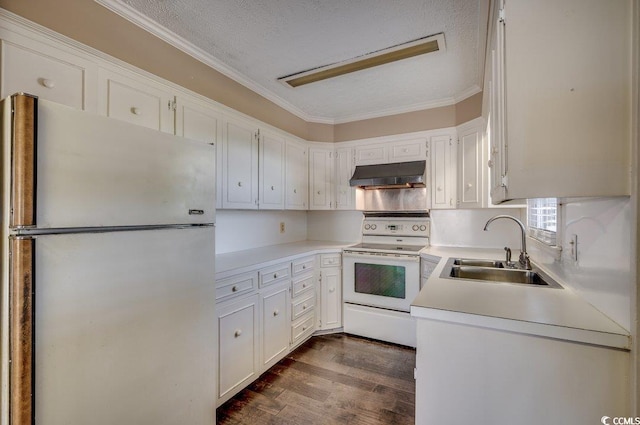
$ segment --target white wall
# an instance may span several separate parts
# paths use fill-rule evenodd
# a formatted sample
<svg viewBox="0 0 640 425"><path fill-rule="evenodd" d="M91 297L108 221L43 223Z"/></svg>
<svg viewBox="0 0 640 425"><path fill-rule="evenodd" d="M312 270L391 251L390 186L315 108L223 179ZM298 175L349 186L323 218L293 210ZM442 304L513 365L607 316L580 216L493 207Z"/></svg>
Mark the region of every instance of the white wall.
<svg viewBox="0 0 640 425"><path fill-rule="evenodd" d="M363 216L362 211L309 211L307 217L307 236L309 240L328 241L351 242L355 243L361 241L361 227Z"/></svg>
<svg viewBox="0 0 640 425"><path fill-rule="evenodd" d="M521 243L521 231L518 225L511 220L501 219L492 223L487 231L483 231L485 224L492 216L504 214L514 216L524 222L524 210L519 208L492 208L488 209L448 210L431 210L431 245L437 246L497 248L511 247L515 259L519 255Z"/></svg>
<svg viewBox="0 0 640 425"><path fill-rule="evenodd" d="M553 265L568 282L572 288L578 292L591 304L627 330L631 330L631 304L633 277L631 266L634 259L632 252L632 224L633 216L630 198L612 198L590 199L570 202L562 206L562 227L561 234L563 250L561 263ZM578 261L574 262L571 257L569 241L573 234L578 235Z"/></svg>
<svg viewBox="0 0 640 425"><path fill-rule="evenodd" d="M271 245L307 240L307 220L306 211L254 211L232 210L218 210L216 218L216 253L220 254ZM285 222L285 232L280 234L280 222Z"/></svg>

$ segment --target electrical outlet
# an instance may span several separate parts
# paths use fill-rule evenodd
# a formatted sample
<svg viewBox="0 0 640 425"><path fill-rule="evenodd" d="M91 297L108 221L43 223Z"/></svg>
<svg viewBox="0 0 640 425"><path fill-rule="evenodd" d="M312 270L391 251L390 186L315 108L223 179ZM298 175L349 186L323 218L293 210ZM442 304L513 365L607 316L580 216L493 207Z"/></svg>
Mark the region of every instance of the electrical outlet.
<svg viewBox="0 0 640 425"><path fill-rule="evenodd" d="M280 222L280 233L285 233L285 222Z"/></svg>

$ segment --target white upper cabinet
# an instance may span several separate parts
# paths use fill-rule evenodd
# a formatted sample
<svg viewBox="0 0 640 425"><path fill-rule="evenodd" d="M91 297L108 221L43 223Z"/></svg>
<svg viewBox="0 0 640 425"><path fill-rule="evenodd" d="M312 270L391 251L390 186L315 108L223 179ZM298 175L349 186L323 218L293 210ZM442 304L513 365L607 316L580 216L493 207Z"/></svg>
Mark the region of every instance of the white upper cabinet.
<svg viewBox="0 0 640 425"><path fill-rule="evenodd" d="M32 39L25 38L17 34L0 30L2 38L1 45L2 52L1 63L1 80L0 99L19 92L31 94L40 98L63 104L77 109L96 112L96 103L97 65L81 57L64 50L40 43Z"/></svg>
<svg viewBox="0 0 640 425"><path fill-rule="evenodd" d="M510 0L498 2L492 18L493 29L487 66L493 68L485 73L491 76L491 163L499 169L492 171L492 202L497 203L505 200L546 197L611 196L630 195L630 171L631 45L631 2L591 0Z"/></svg>
<svg viewBox="0 0 640 425"><path fill-rule="evenodd" d="M486 206L485 172L486 168L485 153L482 126L479 124L472 127L461 129L458 133L458 157L457 164L458 168L457 179L457 208L482 208Z"/></svg>
<svg viewBox="0 0 640 425"><path fill-rule="evenodd" d="M355 169L354 152L354 148L339 148L336 152L335 169L335 192L335 205L336 209L347 210L351 210L355 208L355 188L351 187L349 183Z"/></svg>
<svg viewBox="0 0 640 425"><path fill-rule="evenodd" d="M130 73L126 75L104 68L99 69L99 112L107 116L149 128L174 134L174 109L175 105L174 94L169 88L150 79Z"/></svg>
<svg viewBox="0 0 640 425"><path fill-rule="evenodd" d="M388 147L388 161L389 163L425 160L426 156L428 141L426 138L418 138L420 139L408 140L404 140L391 143Z"/></svg>
<svg viewBox="0 0 640 425"><path fill-rule="evenodd" d="M309 149L309 165L310 187L310 209L315 210L333 209L333 196L332 198L333 179L332 181L334 167L333 158L333 152L332 148L325 148L313 147Z"/></svg>
<svg viewBox="0 0 640 425"><path fill-rule="evenodd" d="M210 144L215 144L216 148L216 208L222 208L221 198L222 190L222 147L220 141L222 138L222 117L220 112L205 102L182 95L177 95L175 116L176 126L176 135Z"/></svg>
<svg viewBox="0 0 640 425"><path fill-rule="evenodd" d="M238 120L228 120L224 123L223 140L223 162L222 207L229 209L258 209L258 128L251 123Z"/></svg>
<svg viewBox="0 0 640 425"><path fill-rule="evenodd" d="M285 205L286 209L297 210L306 210L308 203L308 172L307 147L301 143L287 140L285 148Z"/></svg>
<svg viewBox="0 0 640 425"><path fill-rule="evenodd" d="M259 209L283 209L284 207L285 151L285 142L283 137L263 131L260 138L259 167L260 171L259 186Z"/></svg>
<svg viewBox="0 0 640 425"><path fill-rule="evenodd" d="M366 144L362 146L356 146L355 151L355 161L356 165L369 165L386 163L388 160L388 153L387 146L380 144L374 145Z"/></svg>
<svg viewBox="0 0 640 425"><path fill-rule="evenodd" d="M430 146L431 162L430 160L431 191L432 195L431 204L431 209L447 209L456 208L457 204L456 191L456 176L457 144L452 135L445 134L431 137Z"/></svg>

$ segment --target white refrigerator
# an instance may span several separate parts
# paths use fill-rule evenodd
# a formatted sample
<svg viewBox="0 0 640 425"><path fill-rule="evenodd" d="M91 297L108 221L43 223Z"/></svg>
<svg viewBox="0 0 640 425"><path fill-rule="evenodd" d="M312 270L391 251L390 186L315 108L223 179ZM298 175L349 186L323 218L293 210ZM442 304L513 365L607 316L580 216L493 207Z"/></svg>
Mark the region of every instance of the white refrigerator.
<svg viewBox="0 0 640 425"><path fill-rule="evenodd" d="M215 147L103 117L97 116L25 95L16 95L2 100L1 203L2 223L1 362L1 425L215 424L217 344L214 289Z"/></svg>

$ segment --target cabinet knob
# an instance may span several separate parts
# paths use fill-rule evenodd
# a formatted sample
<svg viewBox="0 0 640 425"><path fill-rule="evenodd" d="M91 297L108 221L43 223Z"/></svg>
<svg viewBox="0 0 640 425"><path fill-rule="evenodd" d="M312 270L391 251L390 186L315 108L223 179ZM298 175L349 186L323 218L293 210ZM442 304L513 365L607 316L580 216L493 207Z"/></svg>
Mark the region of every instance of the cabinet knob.
<svg viewBox="0 0 640 425"><path fill-rule="evenodd" d="M232 292L237 292L238 290L237 286L234 285L232 288Z"/></svg>
<svg viewBox="0 0 640 425"><path fill-rule="evenodd" d="M297 193L297 189L294 189L293 192L295 195Z"/></svg>
<svg viewBox="0 0 640 425"><path fill-rule="evenodd" d="M329 289L329 293L333 293L335 291L335 287L334 289L333 287Z"/></svg>
<svg viewBox="0 0 640 425"><path fill-rule="evenodd" d="M275 190L274 186L271 186L271 190L274 191Z"/></svg>
<svg viewBox="0 0 640 425"><path fill-rule="evenodd" d="M46 88L51 89L55 87L55 81L50 79L44 78L39 78L38 80L39 84Z"/></svg>
<svg viewBox="0 0 640 425"><path fill-rule="evenodd" d="M305 288L306 288L307 284L306 286L306 283L303 283L302 287Z"/></svg>
<svg viewBox="0 0 640 425"><path fill-rule="evenodd" d="M306 269L306 265L303 265L302 268L303 270Z"/></svg>
<svg viewBox="0 0 640 425"><path fill-rule="evenodd" d="M277 278L277 274L275 272L273 275L274 280L275 279Z"/></svg>
<svg viewBox="0 0 640 425"><path fill-rule="evenodd" d="M468 183L467 186L467 188L472 188L473 187L472 183Z"/></svg>
<svg viewBox="0 0 640 425"><path fill-rule="evenodd" d="M408 149L407 148L403 148L405 149L402 149L403 154L404 153L408 153Z"/></svg>
<svg viewBox="0 0 640 425"><path fill-rule="evenodd" d="M307 305L305 304L303 304L302 309L305 310L307 309Z"/></svg>
<svg viewBox="0 0 640 425"><path fill-rule="evenodd" d="M321 193L321 191L317 191L317 194L320 195Z"/></svg>
<svg viewBox="0 0 640 425"><path fill-rule="evenodd" d="M305 326L303 326L302 330L303 332L306 331L307 327Z"/></svg>
<svg viewBox="0 0 640 425"><path fill-rule="evenodd" d="M140 108L136 107L131 107L130 110L132 114L137 115L141 115L141 111Z"/></svg>
<svg viewBox="0 0 640 425"><path fill-rule="evenodd" d="M279 315L279 311L280 310L276 309L273 311L273 315L274 317Z"/></svg>
<svg viewBox="0 0 640 425"><path fill-rule="evenodd" d="M242 187L242 182L240 181L237 183L238 187Z"/></svg>
<svg viewBox="0 0 640 425"><path fill-rule="evenodd" d="M236 338L240 336L241 336L242 332L242 330L238 329L234 332L234 335Z"/></svg>
<svg viewBox="0 0 640 425"><path fill-rule="evenodd" d="M442 188L441 187L437 187L437 191L440 191L438 192L442 191Z"/></svg>

